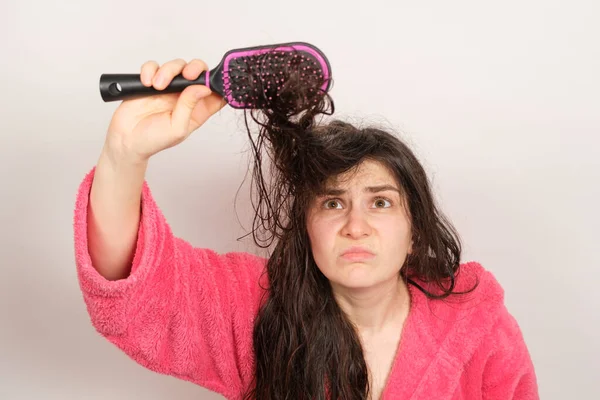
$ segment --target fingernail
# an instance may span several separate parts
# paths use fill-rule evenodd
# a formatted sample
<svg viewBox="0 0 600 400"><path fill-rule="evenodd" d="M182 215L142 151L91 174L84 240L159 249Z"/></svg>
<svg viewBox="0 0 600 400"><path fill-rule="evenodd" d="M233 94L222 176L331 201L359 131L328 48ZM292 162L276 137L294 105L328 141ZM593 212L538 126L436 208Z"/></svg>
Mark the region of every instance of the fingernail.
<svg viewBox="0 0 600 400"><path fill-rule="evenodd" d="M156 86L162 86L164 81L164 77L163 79L162 75L158 75L155 77L154 84Z"/></svg>

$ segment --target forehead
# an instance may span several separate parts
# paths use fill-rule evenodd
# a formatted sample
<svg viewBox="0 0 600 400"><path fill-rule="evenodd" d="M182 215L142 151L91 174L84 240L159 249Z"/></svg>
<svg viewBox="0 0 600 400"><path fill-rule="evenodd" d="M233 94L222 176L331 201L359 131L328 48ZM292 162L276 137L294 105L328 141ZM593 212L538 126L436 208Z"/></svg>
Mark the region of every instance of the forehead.
<svg viewBox="0 0 600 400"><path fill-rule="evenodd" d="M328 188L345 188L361 186L387 184L397 186L395 178L389 170L382 164L378 162L370 160L365 160L355 168L347 172L331 178L327 181L325 186Z"/></svg>

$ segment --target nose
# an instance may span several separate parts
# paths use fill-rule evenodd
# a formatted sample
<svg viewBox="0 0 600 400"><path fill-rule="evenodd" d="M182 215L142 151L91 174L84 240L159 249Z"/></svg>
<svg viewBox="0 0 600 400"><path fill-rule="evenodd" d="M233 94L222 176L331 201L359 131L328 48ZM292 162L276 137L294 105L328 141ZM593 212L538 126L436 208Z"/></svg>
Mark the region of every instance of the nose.
<svg viewBox="0 0 600 400"><path fill-rule="evenodd" d="M341 234L346 237L353 239L359 239L371 235L371 227L368 220L368 217L365 212L358 207L352 207L347 214L345 222L342 228Z"/></svg>

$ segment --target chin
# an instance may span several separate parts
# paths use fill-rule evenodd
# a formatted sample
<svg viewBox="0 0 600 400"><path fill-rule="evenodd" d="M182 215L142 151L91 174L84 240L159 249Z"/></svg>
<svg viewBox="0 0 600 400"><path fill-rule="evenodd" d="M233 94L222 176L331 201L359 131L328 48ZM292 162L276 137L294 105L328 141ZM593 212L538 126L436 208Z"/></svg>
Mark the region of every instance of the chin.
<svg viewBox="0 0 600 400"><path fill-rule="evenodd" d="M363 288L372 286L381 279L373 272L376 270L372 265L357 262L355 263L345 265L341 268L340 273L337 277L337 284L350 288Z"/></svg>

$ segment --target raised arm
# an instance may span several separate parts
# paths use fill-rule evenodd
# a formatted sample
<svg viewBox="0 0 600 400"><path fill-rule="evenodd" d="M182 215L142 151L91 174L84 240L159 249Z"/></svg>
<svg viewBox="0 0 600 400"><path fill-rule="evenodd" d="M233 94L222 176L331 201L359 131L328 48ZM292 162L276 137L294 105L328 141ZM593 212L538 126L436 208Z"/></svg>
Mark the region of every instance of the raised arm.
<svg viewBox="0 0 600 400"><path fill-rule="evenodd" d="M267 283L264 274L265 259L246 253L219 254L209 249L195 248L173 234L161 211L154 200L144 176L148 159L157 152L179 143L222 106L219 99L202 88L190 86L181 94L164 94L152 99L138 99L123 102L116 111L110 126L106 143L97 165L84 176L77 193L74 216L74 238L77 274L84 299L92 324L98 332L143 366L157 372L193 382L230 398L236 398L251 380L253 364L252 333L254 320ZM156 70L150 62L142 70L155 77L161 73L172 77L181 71L181 61L175 61ZM184 74L192 78L205 67L199 62L187 65Z"/></svg>

